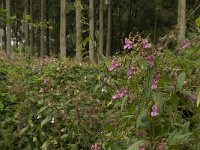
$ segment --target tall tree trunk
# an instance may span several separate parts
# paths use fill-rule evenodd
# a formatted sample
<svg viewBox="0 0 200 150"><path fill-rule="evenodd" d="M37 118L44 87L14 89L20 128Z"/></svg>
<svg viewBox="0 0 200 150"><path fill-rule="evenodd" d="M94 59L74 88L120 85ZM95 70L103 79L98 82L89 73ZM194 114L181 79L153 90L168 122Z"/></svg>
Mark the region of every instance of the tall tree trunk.
<svg viewBox="0 0 200 150"><path fill-rule="evenodd" d="M95 59L94 44L94 0L89 0L89 34L90 38L89 45L89 58L92 63L95 63Z"/></svg>
<svg viewBox="0 0 200 150"><path fill-rule="evenodd" d="M29 27L28 23L25 22L24 24L25 30L24 35L25 41L24 45L25 43L24 47L25 46L23 50L25 50L23 52L27 51L29 48ZM28 14L29 7L29 0L25 0L25 4L24 15L24 19L29 13Z"/></svg>
<svg viewBox="0 0 200 150"><path fill-rule="evenodd" d="M79 62L83 61L82 60L82 26L81 22L82 18L81 19L82 13L80 12L82 12L81 8L82 10L81 0L76 0L76 60Z"/></svg>
<svg viewBox="0 0 200 150"><path fill-rule="evenodd" d="M66 0L61 0L60 7L60 56L61 58L65 58L66 56Z"/></svg>
<svg viewBox="0 0 200 150"><path fill-rule="evenodd" d="M182 40L186 39L185 38L186 24L186 0L178 0L178 38L177 36L178 40L179 45L180 44Z"/></svg>
<svg viewBox="0 0 200 150"><path fill-rule="evenodd" d="M8 56L10 56L11 52L11 27L10 23L7 23L6 26L6 30L7 28L6 33L6 51ZM6 0L6 15L7 19L9 19L11 15L11 9L10 11L11 1L10 0Z"/></svg>
<svg viewBox="0 0 200 150"><path fill-rule="evenodd" d="M111 32L112 18L112 0L109 0L108 7L108 23L107 36L106 51L106 55L107 57L111 55Z"/></svg>
<svg viewBox="0 0 200 150"><path fill-rule="evenodd" d="M103 20L104 16L104 0L100 0L99 16L99 51L100 55L104 55L103 54L104 45L103 47L104 44L104 18Z"/></svg>
<svg viewBox="0 0 200 150"><path fill-rule="evenodd" d="M30 55L33 56L34 54L34 31L33 26L30 26ZM33 16L33 0L30 0L30 16L32 23L34 19Z"/></svg>
<svg viewBox="0 0 200 150"><path fill-rule="evenodd" d="M46 55L47 55L46 44L46 38L45 31L45 27L42 26L41 29L40 45L40 56L43 57ZM45 20L46 22L45 17L45 0L41 0L41 23L44 24L45 24Z"/></svg>
<svg viewBox="0 0 200 150"><path fill-rule="evenodd" d="M51 54L50 53L50 49L49 36L49 23L47 24L46 35L46 41L47 55ZM46 0L46 21L49 22L49 0Z"/></svg>

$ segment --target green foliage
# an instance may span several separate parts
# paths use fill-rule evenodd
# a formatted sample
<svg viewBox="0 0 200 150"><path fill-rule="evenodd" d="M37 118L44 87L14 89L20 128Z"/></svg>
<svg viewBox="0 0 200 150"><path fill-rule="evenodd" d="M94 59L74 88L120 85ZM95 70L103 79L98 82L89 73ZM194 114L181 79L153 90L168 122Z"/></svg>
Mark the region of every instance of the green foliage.
<svg viewBox="0 0 200 150"><path fill-rule="evenodd" d="M155 149L161 144L168 149L198 149L200 144L198 143L200 133L199 122L200 118L198 106L199 104L199 95L197 103L189 99L192 94L197 94L200 83L198 79L200 65L199 60L199 51L188 49L178 56L174 52L166 50L154 54L155 60L156 68L150 66L144 58L142 52L134 50L128 55L113 58L115 62L121 65L116 71L109 72L108 68L111 64L109 61L99 65L79 64L74 64L70 61L64 62L54 58L44 58L40 62L32 60L27 62L23 57L15 57L15 59L8 59L2 57L0 67L0 149L69 149L73 150L80 149L90 149L92 144L97 143L104 149L113 150L137 149L143 147L150 149ZM123 87L128 90L128 94L122 98L114 100L112 96ZM159 72L158 87L154 90L151 88L152 80L157 72ZM137 71L129 80L127 76L127 71L130 66L137 67ZM152 107L155 103L158 107L159 115L155 117L151 116ZM150 54L152 50L147 50L144 52Z"/></svg>

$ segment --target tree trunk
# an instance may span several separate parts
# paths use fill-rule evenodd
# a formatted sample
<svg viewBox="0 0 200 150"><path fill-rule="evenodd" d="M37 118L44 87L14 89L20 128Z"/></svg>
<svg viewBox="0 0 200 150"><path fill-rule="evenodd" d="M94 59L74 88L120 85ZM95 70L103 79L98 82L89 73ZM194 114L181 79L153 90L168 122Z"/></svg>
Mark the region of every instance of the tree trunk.
<svg viewBox="0 0 200 150"><path fill-rule="evenodd" d="M108 22L107 37L106 51L106 55L108 58L111 54L111 32L112 18L112 0L109 0L108 7Z"/></svg>
<svg viewBox="0 0 200 150"><path fill-rule="evenodd" d="M186 0L178 0L178 41L179 45L185 38L186 24Z"/></svg>
<svg viewBox="0 0 200 150"><path fill-rule="evenodd" d="M62 58L66 58L66 0L61 0L60 7L60 57Z"/></svg>
<svg viewBox="0 0 200 150"><path fill-rule="evenodd" d="M46 41L45 28L43 25L41 28L40 46L40 54L41 52L40 56L43 57L46 55L47 55L46 45ZM41 22L44 26L45 22L45 0L41 0Z"/></svg>
<svg viewBox="0 0 200 150"><path fill-rule="evenodd" d="M47 54L49 57L50 52L50 48L49 37L49 23L47 24L46 33L46 42ZM46 21L49 22L49 0L46 0Z"/></svg>
<svg viewBox="0 0 200 150"><path fill-rule="evenodd" d="M82 10L81 0L76 0L76 60L79 62L83 61L82 60L82 28L81 19L82 21L81 14L82 16L81 10L82 12L81 8Z"/></svg>
<svg viewBox="0 0 200 150"><path fill-rule="evenodd" d="M34 31L33 26L30 26L30 55L33 56L34 54ZM30 13L31 21L32 23L34 19L33 16L33 0L30 0Z"/></svg>
<svg viewBox="0 0 200 150"><path fill-rule="evenodd" d="M90 38L89 45L89 58L92 63L95 63L95 59L94 44L94 0L89 0L89 34Z"/></svg>
<svg viewBox="0 0 200 150"><path fill-rule="evenodd" d="M9 57L11 54L11 27L10 23L7 23L6 26L6 30L7 28L6 33L6 52ZM6 15L7 19L9 19L11 15L10 5L11 6L10 0L6 0Z"/></svg>
<svg viewBox="0 0 200 150"><path fill-rule="evenodd" d="M100 25L99 30L99 51L100 55L104 55L103 54L104 45L103 47L104 44L104 21L103 16L104 18L103 14L104 16L104 0L100 0L100 4L99 15L99 27Z"/></svg>
<svg viewBox="0 0 200 150"><path fill-rule="evenodd" d="M26 52L28 50L29 46L29 27L28 23L25 22L24 24L25 30L24 35L25 41L24 45L25 43L24 47L23 52ZM24 15L24 19L29 13L28 14L29 7L29 0L25 0L25 4Z"/></svg>

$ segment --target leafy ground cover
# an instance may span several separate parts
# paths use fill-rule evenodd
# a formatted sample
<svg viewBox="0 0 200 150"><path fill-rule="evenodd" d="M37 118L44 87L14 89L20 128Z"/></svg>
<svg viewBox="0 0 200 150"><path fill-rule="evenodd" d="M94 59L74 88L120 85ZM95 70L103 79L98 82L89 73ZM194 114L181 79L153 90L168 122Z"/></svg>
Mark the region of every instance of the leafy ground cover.
<svg viewBox="0 0 200 150"><path fill-rule="evenodd" d="M126 39L126 43L125 48L133 50L115 57L110 61L105 61L97 65L85 64L76 64L71 61L62 61L55 58L46 58L39 60L28 60L23 57L17 56L8 59L1 56L0 60L0 149L69 149L74 150L83 149L102 150L100 149L113 150L163 150L167 149L176 150L196 150L200 149L200 110L199 106L200 68L200 52L198 48L182 49L178 52L167 50L160 52L155 51L147 41L143 41L143 47L140 45L133 47L130 39Z"/></svg>

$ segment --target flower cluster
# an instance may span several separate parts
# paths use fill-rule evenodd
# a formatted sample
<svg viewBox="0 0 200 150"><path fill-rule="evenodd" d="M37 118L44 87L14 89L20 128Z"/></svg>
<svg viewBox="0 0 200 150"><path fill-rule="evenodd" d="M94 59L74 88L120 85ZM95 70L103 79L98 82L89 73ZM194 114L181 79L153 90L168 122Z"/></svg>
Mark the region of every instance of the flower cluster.
<svg viewBox="0 0 200 150"><path fill-rule="evenodd" d="M99 144L94 144L91 146L91 150L101 150L101 148Z"/></svg>
<svg viewBox="0 0 200 150"><path fill-rule="evenodd" d="M115 100L123 97L128 94L128 91L124 88L123 88L119 91L117 90L116 92L112 97L113 100Z"/></svg>
<svg viewBox="0 0 200 150"><path fill-rule="evenodd" d="M157 104L154 104L151 109L152 109L151 114L152 117L155 117L159 115L159 110Z"/></svg>
<svg viewBox="0 0 200 150"><path fill-rule="evenodd" d="M186 40L183 40L181 44L181 48L184 49L190 47L191 43L188 39L184 39Z"/></svg>
<svg viewBox="0 0 200 150"><path fill-rule="evenodd" d="M132 75L136 73L138 69L135 67L130 67L127 72L128 79L132 78Z"/></svg>
<svg viewBox="0 0 200 150"><path fill-rule="evenodd" d="M109 67L108 68L108 69L110 72L115 70L119 68L120 68L121 65L117 63L116 64L113 60L112 63L113 64Z"/></svg>
<svg viewBox="0 0 200 150"><path fill-rule="evenodd" d="M158 84L158 80L160 76L160 74L158 73L155 75L154 75L153 79L151 81L151 89L153 90L157 89Z"/></svg>
<svg viewBox="0 0 200 150"><path fill-rule="evenodd" d="M151 44L148 40L149 39L143 39L141 36L137 35L135 36L137 37L131 38L125 38L125 42L124 49L128 49L129 50L134 48L138 46L144 48L142 49L147 49L151 48L152 45Z"/></svg>

